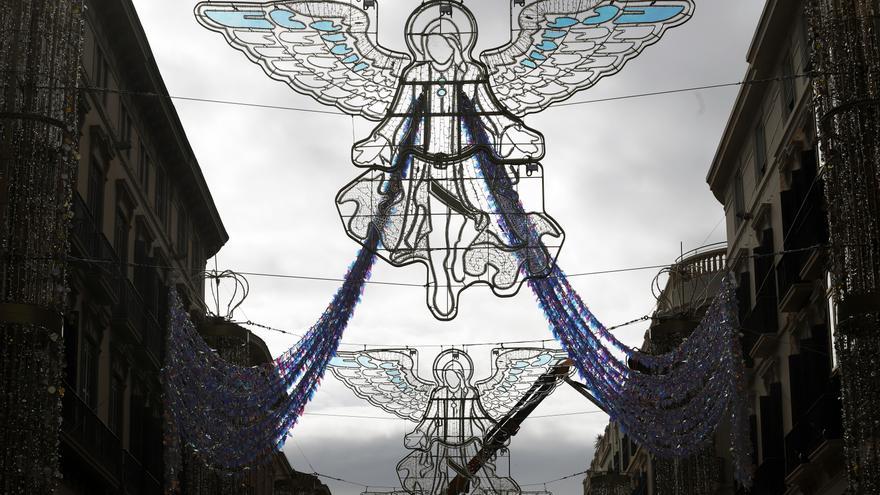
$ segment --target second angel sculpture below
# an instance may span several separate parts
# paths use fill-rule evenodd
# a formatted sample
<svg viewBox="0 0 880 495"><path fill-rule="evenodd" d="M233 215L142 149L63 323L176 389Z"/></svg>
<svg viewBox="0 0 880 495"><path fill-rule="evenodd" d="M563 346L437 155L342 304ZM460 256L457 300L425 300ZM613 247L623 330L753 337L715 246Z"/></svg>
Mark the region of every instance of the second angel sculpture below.
<svg viewBox="0 0 880 495"><path fill-rule="evenodd" d="M526 348L502 348L493 350L494 371L489 378L473 383L474 368L472 359L464 351L452 349L440 353L433 363L433 381L425 380L418 375L416 350L410 349L393 349L340 352L331 362L331 372L359 397L391 414L418 423L414 430L405 436L405 446L412 452L398 463L397 470L401 485L406 492L417 495L437 495L453 493L517 495L521 490L512 478L496 473L495 456L499 450L494 432L499 424L516 412L528 409L529 401L540 401L553 391L559 379L538 381L561 366L567 373L568 365L560 365L567 358L562 350ZM509 436L502 436L505 443Z"/></svg>

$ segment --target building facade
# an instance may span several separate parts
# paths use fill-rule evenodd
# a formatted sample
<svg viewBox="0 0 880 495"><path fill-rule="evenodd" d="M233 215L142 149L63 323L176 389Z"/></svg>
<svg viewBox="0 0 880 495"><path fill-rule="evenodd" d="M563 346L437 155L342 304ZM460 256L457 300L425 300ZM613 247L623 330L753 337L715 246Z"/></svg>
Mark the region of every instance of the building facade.
<svg viewBox="0 0 880 495"><path fill-rule="evenodd" d="M232 477L215 472L205 467L203 462L189 449L184 448L182 454L183 467L179 480L181 493L188 495L330 495L330 490L317 476L298 472L293 469L282 452L276 452L270 463L249 469L246 474ZM254 366L271 363L272 357L264 341L246 329L224 318L208 317L196 322L198 330L210 347L216 351L226 361L242 366Z"/></svg>
<svg viewBox="0 0 880 495"><path fill-rule="evenodd" d="M846 485L841 434L840 380L834 349L836 310L831 303L825 248L828 238L822 164L818 148L812 89L807 74L811 72L810 39L803 1L768 0L748 53L747 83L741 90L706 180L725 211L729 244L728 255L739 282L739 303L743 350L748 368L752 411L751 422L756 493L781 494L843 494Z"/></svg>
<svg viewBox="0 0 880 495"><path fill-rule="evenodd" d="M668 460L656 458L629 437L617 423L611 422L596 440L595 451L588 473L583 482L585 495L627 495L733 493L729 464L725 464L726 437L721 436L698 455L686 460ZM673 265L658 274L658 283L662 275L668 278L662 290L657 283L655 295L658 302L641 349L649 354L661 354L671 351L696 328L720 288L726 265L727 247L722 243L703 247L682 255Z"/></svg>
<svg viewBox="0 0 880 495"><path fill-rule="evenodd" d="M80 98L79 161L72 202L70 301L65 320L64 342L66 362L61 442L61 494L164 494L163 410L160 371L164 361L168 290L173 286L192 315L204 315L204 265L229 239L155 62L131 0L92 0L86 12L81 67L83 90ZM206 468L192 456L176 486L182 494L250 494L257 495L330 494L318 478L295 471L280 451L270 463L242 477L220 475ZM204 318L200 327L207 341L228 361L248 366L272 361L264 342L241 327Z"/></svg>
<svg viewBox="0 0 880 495"><path fill-rule="evenodd" d="M171 100L160 95L168 95L131 0L92 0L84 14L81 87L94 89L81 91L79 140L80 160L73 193L71 245L70 298L64 331L66 370L61 443L63 481L59 493L161 493L163 480L163 418L159 372L162 367L168 287L176 287L193 310L202 311L204 261L229 239Z"/></svg>
<svg viewBox="0 0 880 495"><path fill-rule="evenodd" d="M841 422L840 381L834 349L836 309L831 302L825 248L828 238L821 155L818 150L812 90L808 76L811 70L810 36L803 1L768 0L747 55L748 70L707 177L710 189L724 207L728 240L725 271L732 270L737 278L741 342L746 363L751 410L750 425L755 472L753 494L843 494L846 488ZM624 494L657 494L738 493L732 481L724 434L721 430L705 453L684 462L653 459L611 424L599 442L591 468L596 476L610 472L629 476L619 480ZM657 336L655 320L646 338L646 349L651 350ZM676 334L660 347L676 343L681 334ZM585 483L585 493L603 493L590 490L589 476ZM696 313L684 319L696 323Z"/></svg>

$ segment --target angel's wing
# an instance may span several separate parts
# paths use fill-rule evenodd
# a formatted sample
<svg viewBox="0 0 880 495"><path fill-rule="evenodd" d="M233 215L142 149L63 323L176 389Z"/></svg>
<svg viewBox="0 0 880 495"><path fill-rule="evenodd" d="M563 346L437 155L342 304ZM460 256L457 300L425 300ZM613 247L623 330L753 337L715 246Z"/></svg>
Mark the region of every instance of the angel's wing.
<svg viewBox="0 0 880 495"><path fill-rule="evenodd" d="M405 419L420 421L423 417L427 408L431 393L436 386L435 383L423 380L417 376L414 358L416 351L408 349L389 349L349 352L340 352L330 361L330 371L359 397L384 410Z"/></svg>
<svg viewBox="0 0 880 495"><path fill-rule="evenodd" d="M499 420L513 408L535 383L538 378L547 373L568 356L564 351L557 349L525 348L501 348L493 350L495 354L495 370L492 376L475 384L480 394L481 402L487 413L494 419Z"/></svg>
<svg viewBox="0 0 880 495"><path fill-rule="evenodd" d="M488 66L492 85L497 96L514 114L523 115L543 109L595 84L601 78L618 72L626 62L640 54L644 48L657 42L668 29L682 24L691 18L694 6L693 0L538 0L524 7L519 16L520 29L509 44L481 53L481 60Z"/></svg>
<svg viewBox="0 0 880 495"><path fill-rule="evenodd" d="M230 45L244 53L251 61L260 65L270 77L288 84L296 91L311 96L322 103L336 106L347 113L377 120L383 117L394 96L401 75L410 58L405 54L384 49L372 40L368 32L369 18L365 11L352 4L327 1L289 0L264 3L232 2L202 2L194 9L198 21L208 29L222 33Z"/></svg>

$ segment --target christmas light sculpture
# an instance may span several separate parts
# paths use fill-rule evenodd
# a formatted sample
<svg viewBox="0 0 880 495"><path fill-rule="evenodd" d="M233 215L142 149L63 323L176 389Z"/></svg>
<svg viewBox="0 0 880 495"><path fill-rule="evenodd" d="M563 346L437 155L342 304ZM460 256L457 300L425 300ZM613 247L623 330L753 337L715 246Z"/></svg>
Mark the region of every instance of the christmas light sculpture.
<svg viewBox="0 0 880 495"><path fill-rule="evenodd" d="M359 397L391 414L418 423L415 429L405 437L405 446L412 452L397 464L397 470L401 485L407 493L426 495L445 494L457 476L465 480L470 494L519 494L521 489L513 479L497 475L493 458L484 459L479 469L472 473L468 468L472 460L484 454L484 440L492 429L515 407L528 407L521 401L538 379L567 357L562 350L522 348L494 349L494 372L490 377L472 384L474 362L463 350L451 349L440 353L433 363L433 382L418 376L417 362L418 354L414 349L393 349L340 352L330 363L332 373ZM544 394L528 396L532 400L542 400L553 388L549 388Z"/></svg>
<svg viewBox="0 0 880 495"><path fill-rule="evenodd" d="M525 6L519 16L519 29L509 44L472 58L478 28L471 13L458 1L432 0L418 5L405 26L409 56L378 46L368 12L356 4L297 0L265 3L210 2L197 5L196 16L204 26L218 32L270 76L347 113L381 121L369 137L353 146L353 163L368 170L341 190L336 199L347 233L363 246L331 304L306 336L269 366L243 369L226 363L202 343L182 308L173 303L165 388L173 433L220 468L239 469L264 459L284 442L334 355L377 255L396 266L421 263L428 269L428 306L438 319L453 319L461 290L482 283L501 296L512 295L527 280L555 335L595 399L632 438L658 456L685 457L700 450L723 420L729 423L735 478L748 486L751 462L734 284L729 276L699 326L678 349L656 357L624 346L592 314L555 263L564 235L558 224L543 211L542 159L544 138L518 118L558 102L612 74L671 29L689 20L693 7L691 0L616 1L578 0L538 0ZM400 393L383 407L416 415L433 410L423 399L428 390L451 390L441 375L435 384L406 382L423 391L415 395ZM367 351L356 359L411 369L403 356L377 357ZM439 456L454 457L465 447L458 444L423 466L430 472ZM408 473L401 481L421 479ZM405 385L393 382L385 390Z"/></svg>
<svg viewBox="0 0 880 495"><path fill-rule="evenodd" d="M303 0L263 3L207 2L197 5L196 18L207 28L223 34L230 45L241 51L274 79L285 82L295 90L352 115L380 121L369 137L353 145L353 164L368 170L340 191L336 200L348 235L363 245L399 156L412 162L380 232L379 256L397 267L421 262L427 269L427 305L438 319L455 318L460 292L475 284L487 285L499 296L513 296L525 280L546 277L552 268L564 238L563 229L543 210L543 135L522 123L520 116L541 110L595 84L601 78L615 73L670 29L691 18L691 0L632 1L542 0L526 5L519 15L520 28L508 44L472 57L479 27L470 11L457 1L435 0L421 4L410 16L404 31L409 54L392 51L378 44L368 11L353 3ZM525 214L538 233L528 244L511 244L496 219L511 211L496 211L486 201L474 155L485 151L500 166L508 167L526 207ZM479 141L464 128L468 119L479 120L488 137Z"/></svg>

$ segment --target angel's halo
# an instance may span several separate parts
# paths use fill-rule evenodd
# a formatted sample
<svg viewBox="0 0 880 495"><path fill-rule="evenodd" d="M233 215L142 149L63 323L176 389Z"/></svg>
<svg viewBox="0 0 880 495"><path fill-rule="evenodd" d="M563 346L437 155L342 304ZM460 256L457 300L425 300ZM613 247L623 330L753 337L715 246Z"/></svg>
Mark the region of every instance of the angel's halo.
<svg viewBox="0 0 880 495"><path fill-rule="evenodd" d="M446 383L441 374L453 363L456 363L464 375L463 386L469 386L473 378L474 370L474 365L471 357L462 350L456 349L447 349L437 355L435 359L432 367L434 379L437 384L441 384Z"/></svg>
<svg viewBox="0 0 880 495"><path fill-rule="evenodd" d="M405 29L405 41L410 51L419 60L426 60L428 56L421 41L421 37L427 34L446 34L436 32L437 26L449 22L454 28L454 32L448 33L457 37L463 54L468 57L472 57L471 53L477 42L477 22L472 12L460 2L452 0L432 0L423 4L411 13L407 21Z"/></svg>

